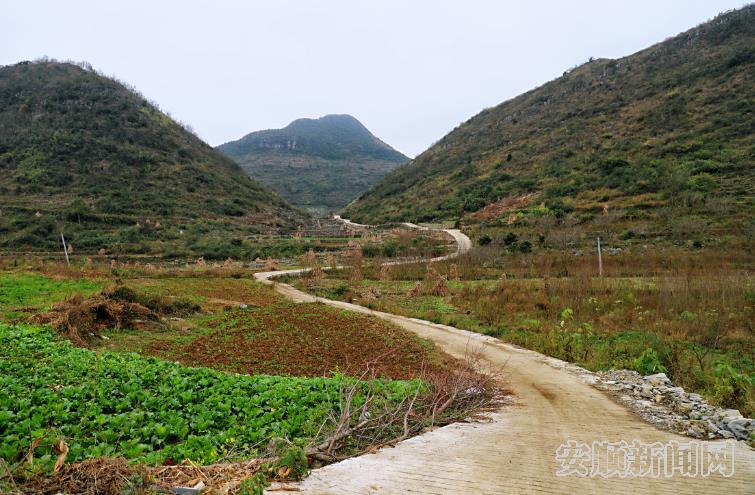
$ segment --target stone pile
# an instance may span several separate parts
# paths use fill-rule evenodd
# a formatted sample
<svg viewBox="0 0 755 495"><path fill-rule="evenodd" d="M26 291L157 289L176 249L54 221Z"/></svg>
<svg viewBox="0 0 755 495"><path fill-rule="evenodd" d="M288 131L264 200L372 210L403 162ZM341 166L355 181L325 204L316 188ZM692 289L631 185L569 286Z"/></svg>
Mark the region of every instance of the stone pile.
<svg viewBox="0 0 755 495"><path fill-rule="evenodd" d="M750 441L755 440L755 419L744 418L737 409L724 409L711 405L700 395L686 392L682 387L676 387L664 373L643 376L635 371L625 370L612 370L596 373L597 380L594 384L597 388L609 392L648 421L663 429L700 439L732 439Z"/></svg>

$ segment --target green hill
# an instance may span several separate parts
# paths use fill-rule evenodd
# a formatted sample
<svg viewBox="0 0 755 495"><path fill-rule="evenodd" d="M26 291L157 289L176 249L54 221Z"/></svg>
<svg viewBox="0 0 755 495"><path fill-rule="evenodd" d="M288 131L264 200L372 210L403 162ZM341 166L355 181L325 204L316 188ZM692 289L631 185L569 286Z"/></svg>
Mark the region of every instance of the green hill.
<svg viewBox="0 0 755 495"><path fill-rule="evenodd" d="M751 5L726 14L635 54L616 60L594 59L548 83L481 113L466 121L418 157L385 177L376 187L348 206L342 215L362 223L401 220L423 221L464 218L506 225L526 217L548 216L558 223L602 228L607 216L623 228L634 229L626 235L645 232L685 238L701 234L754 236L755 158L755 6Z"/></svg>
<svg viewBox="0 0 755 495"><path fill-rule="evenodd" d="M237 161L249 175L274 189L293 204L315 211L337 210L378 182L384 175L409 159L377 138L355 118L348 115L328 115L317 119L298 119L282 129L253 132L238 140L220 145L219 149Z"/></svg>
<svg viewBox="0 0 755 495"><path fill-rule="evenodd" d="M0 246L4 250L58 250L60 232L64 232L78 252L104 249L108 252L161 252L168 248L189 253L201 251L198 247L212 238L240 238L252 232L291 228L301 215L274 193L254 182L233 162L175 122L133 90L84 66L58 62L21 63L0 68Z"/></svg>

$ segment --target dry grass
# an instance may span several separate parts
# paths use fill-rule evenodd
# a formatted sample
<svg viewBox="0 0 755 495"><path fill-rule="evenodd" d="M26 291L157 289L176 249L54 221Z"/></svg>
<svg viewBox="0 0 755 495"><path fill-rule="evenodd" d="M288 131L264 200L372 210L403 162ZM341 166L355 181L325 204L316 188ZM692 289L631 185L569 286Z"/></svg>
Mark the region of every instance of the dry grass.
<svg viewBox="0 0 755 495"><path fill-rule="evenodd" d="M508 278L541 278L590 277L598 275L597 251L576 250L564 251L540 250L530 253L512 253L498 246L474 247L469 253L457 258L433 263L440 274L448 274L453 264L457 265L456 271L462 281L499 279L503 273ZM613 278L622 277L646 277L699 275L704 276L724 273L755 272L755 254L742 250L723 251L712 249L691 250L672 246L643 248L639 246L629 251L625 250L612 255L610 251L603 252L604 276ZM391 274L392 280L420 280L425 276L426 263L418 262L392 267ZM374 269L367 267L364 274L367 279L379 279Z"/></svg>
<svg viewBox="0 0 755 495"><path fill-rule="evenodd" d="M247 461L218 463L205 466L199 466L189 460L173 465L153 467L131 463L123 458L105 458L101 457L64 465L60 472L49 475L36 475L29 477L17 476L19 480L13 480L14 490L8 495L51 495L63 493L81 495L121 495L125 494L144 495L159 493L155 487L159 487L164 492L175 487L192 487L202 483L206 488L205 493L222 494L229 495L239 493L239 487L243 481L258 473L265 463L272 460L268 458L258 458Z"/></svg>
<svg viewBox="0 0 755 495"><path fill-rule="evenodd" d="M755 412L752 393L740 394L741 388L750 388L755 372L755 256L745 251L692 250L667 246L604 254L604 277L597 276L597 257L589 253L576 254L562 251L538 251L534 253L516 253L498 248L477 248L459 259L435 263L431 271L424 262L393 266L388 281L376 267L367 266L364 271L365 281L359 289L363 292L373 286L379 288L381 297L362 302L371 308L429 320L485 333L594 369L636 367L635 360L648 348L653 349L675 383L706 395L709 400L728 407L739 407L745 414ZM348 298L354 291L340 291L346 274L335 271L316 290L320 296ZM428 288L427 279L447 277L450 293L433 294Z"/></svg>
<svg viewBox="0 0 755 495"><path fill-rule="evenodd" d="M61 471L51 476L37 475L18 482L22 487L16 493L30 495L51 495L61 493L84 495L119 495L125 493L132 493L136 495L147 494L147 489L143 485L143 481L149 478L149 471L146 467L132 465L124 458L92 458L79 463L67 464L62 467Z"/></svg>
<svg viewBox="0 0 755 495"><path fill-rule="evenodd" d="M615 278L581 277L549 278L536 280L505 279L498 282L466 286L454 294L450 301L456 306L471 309L486 323L496 326L516 326L516 320L523 316L557 323L564 308L570 308L576 321L590 323L596 330L619 331L640 327L652 329L654 333L673 338L702 343L704 336L713 331L720 335L719 345L753 337L755 314L753 306L754 281L752 276L735 273L724 275L696 275L647 278Z"/></svg>
<svg viewBox="0 0 755 495"><path fill-rule="evenodd" d="M89 346L93 339L101 335L102 330L109 329L133 328L159 325L160 316L150 309L137 303L115 301L101 294L87 299L80 295L74 295L61 302L55 304L49 311L35 315L30 318L30 322L38 324L49 324L58 332L65 336L75 344L81 346Z"/></svg>

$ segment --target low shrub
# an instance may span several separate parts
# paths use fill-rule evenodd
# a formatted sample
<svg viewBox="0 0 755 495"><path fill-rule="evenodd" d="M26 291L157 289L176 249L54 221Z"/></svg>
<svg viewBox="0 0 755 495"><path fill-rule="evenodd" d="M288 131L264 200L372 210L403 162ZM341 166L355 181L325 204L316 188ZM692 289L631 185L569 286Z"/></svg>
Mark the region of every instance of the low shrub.
<svg viewBox="0 0 755 495"><path fill-rule="evenodd" d="M647 375L659 373L664 373L667 371L666 367L662 365L659 357L656 351L652 348L648 348L633 362L633 366L636 371L644 375Z"/></svg>

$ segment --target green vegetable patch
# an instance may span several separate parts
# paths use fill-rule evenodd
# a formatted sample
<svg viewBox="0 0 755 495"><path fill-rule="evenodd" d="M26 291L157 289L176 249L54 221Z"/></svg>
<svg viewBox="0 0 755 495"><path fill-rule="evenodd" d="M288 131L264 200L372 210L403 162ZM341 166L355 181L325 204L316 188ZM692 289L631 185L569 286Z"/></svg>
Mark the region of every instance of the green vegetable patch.
<svg viewBox="0 0 755 495"><path fill-rule="evenodd" d="M93 351L75 347L68 341L59 340L48 327L0 325L0 457L12 464L26 456L33 443L34 463L40 469L50 469L55 461L53 444L63 439L69 447L67 463L100 456L121 456L149 464L177 462L187 458L200 464L254 457L264 451L273 438L284 437L296 444L303 444L315 435L329 410L337 409L343 388L354 381L345 377L311 378L235 375L204 368L191 368L174 363L132 354ZM413 392L418 382L383 381L381 393L385 400L400 400Z"/></svg>

